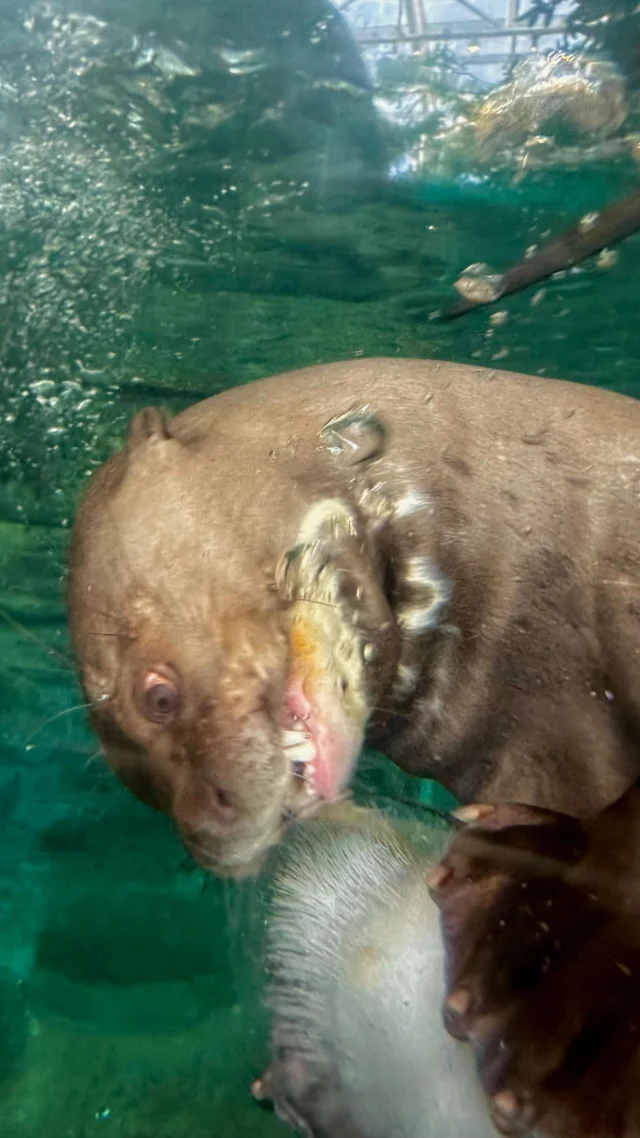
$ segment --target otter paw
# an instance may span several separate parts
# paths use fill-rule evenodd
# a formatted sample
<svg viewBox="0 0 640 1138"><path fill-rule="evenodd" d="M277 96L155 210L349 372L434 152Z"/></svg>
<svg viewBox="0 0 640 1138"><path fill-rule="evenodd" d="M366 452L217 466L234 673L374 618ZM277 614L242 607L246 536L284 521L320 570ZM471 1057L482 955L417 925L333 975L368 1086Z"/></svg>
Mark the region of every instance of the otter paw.
<svg viewBox="0 0 640 1138"><path fill-rule="evenodd" d="M451 1034L472 1044L482 1085L491 1097L494 1122L501 1133L546 1135L559 1138L637 1138L640 1134L640 792L635 789L590 823L519 805L465 807L456 814L464 824L441 863L427 880L439 908L446 951L445 1025Z"/></svg>
<svg viewBox="0 0 640 1138"><path fill-rule="evenodd" d="M276 1059L261 1077L255 1079L251 1084L250 1091L253 1098L264 1107L272 1109L280 1120L289 1124L302 1134L311 1138L314 1129L311 1124L313 1096L316 1087L303 1060L290 1056L286 1059Z"/></svg>

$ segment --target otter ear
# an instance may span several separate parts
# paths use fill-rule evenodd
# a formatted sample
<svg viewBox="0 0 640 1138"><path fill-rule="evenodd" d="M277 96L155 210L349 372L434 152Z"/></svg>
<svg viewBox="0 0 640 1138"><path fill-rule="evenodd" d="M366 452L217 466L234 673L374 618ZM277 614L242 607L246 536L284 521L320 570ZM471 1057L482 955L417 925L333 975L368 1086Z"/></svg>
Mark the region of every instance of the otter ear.
<svg viewBox="0 0 640 1138"><path fill-rule="evenodd" d="M131 452L143 443L154 443L165 442L166 438L171 438L171 433L163 412L157 407L142 407L141 411L134 415L129 425L129 431L126 437L126 445Z"/></svg>
<svg viewBox="0 0 640 1138"><path fill-rule="evenodd" d="M142 407L141 411L134 415L129 425L129 430L126 436L126 449L131 453L147 443L164 443L172 437L170 430L163 411L159 410L159 407Z"/></svg>
<svg viewBox="0 0 640 1138"><path fill-rule="evenodd" d="M138 412L131 421L128 432L126 446L130 453L143 444L166 441L172 437L164 413L156 407L147 407Z"/></svg>

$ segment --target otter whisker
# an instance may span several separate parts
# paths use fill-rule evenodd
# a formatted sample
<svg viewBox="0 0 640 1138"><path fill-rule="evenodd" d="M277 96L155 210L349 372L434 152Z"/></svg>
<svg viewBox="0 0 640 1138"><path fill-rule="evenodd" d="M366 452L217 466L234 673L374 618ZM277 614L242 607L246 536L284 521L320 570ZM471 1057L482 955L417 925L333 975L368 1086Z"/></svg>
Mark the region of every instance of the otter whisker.
<svg viewBox="0 0 640 1138"><path fill-rule="evenodd" d="M121 622L119 622L115 614L104 609L93 605L87 605L87 610L94 614L100 616L113 623L117 629L122 630L126 629L126 625Z"/></svg>
<svg viewBox="0 0 640 1138"><path fill-rule="evenodd" d="M327 601L322 601L317 599L304 597L296 597L296 603L303 603L322 606L337 610L340 606L335 603Z"/></svg>
<svg viewBox="0 0 640 1138"><path fill-rule="evenodd" d="M45 653L50 656L57 658L64 666L66 670L73 671L74 667L73 662L70 657L66 656L57 649L49 645L40 637L24 625L3 608L0 608L0 617L24 637L30 640Z"/></svg>
<svg viewBox="0 0 640 1138"><path fill-rule="evenodd" d="M100 748L91 755L89 757L86 761L83 769L86 771L93 765L101 759L104 764L104 756Z"/></svg>
<svg viewBox="0 0 640 1138"><path fill-rule="evenodd" d="M373 705L371 708L371 712L379 712L383 714L391 715L395 718L419 725L420 721L419 717L393 707L386 707L382 705Z"/></svg>
<svg viewBox="0 0 640 1138"><path fill-rule="evenodd" d="M210 856L210 852L205 847L195 840L190 839L187 848L187 858L192 864L193 869L202 868L197 865L196 857L201 856L205 860L209 860Z"/></svg>
<svg viewBox="0 0 640 1138"><path fill-rule="evenodd" d="M87 630L87 636L94 638L122 638L126 635L119 631L110 632L99 630Z"/></svg>
<svg viewBox="0 0 640 1138"><path fill-rule="evenodd" d="M450 811L403 795L393 795L384 793L378 790L373 792L365 790L361 791L361 796L371 801L374 807L385 801L395 805L401 805L416 809L447 822L453 828L459 828L459 824Z"/></svg>
<svg viewBox="0 0 640 1138"><path fill-rule="evenodd" d="M93 705L89 702L85 702L65 709L49 717L36 728L27 738L22 745L27 749L34 738L52 723L80 710L88 710Z"/></svg>

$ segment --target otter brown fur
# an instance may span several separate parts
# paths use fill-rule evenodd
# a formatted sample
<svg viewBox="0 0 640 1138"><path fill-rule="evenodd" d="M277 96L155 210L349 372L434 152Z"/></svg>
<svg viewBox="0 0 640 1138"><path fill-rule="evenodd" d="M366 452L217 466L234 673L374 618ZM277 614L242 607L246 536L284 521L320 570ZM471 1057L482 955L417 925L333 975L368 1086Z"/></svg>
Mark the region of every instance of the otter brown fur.
<svg viewBox="0 0 640 1138"><path fill-rule="evenodd" d="M462 830L429 880L440 911L446 961L445 1022L453 1038L470 1044L481 1083L492 1099L492 1114L500 1133L517 1136L538 1134L548 1138L638 1138L640 1130L640 788L636 785L605 811L587 820L511 804L464 807L469 829Z"/></svg>
<svg viewBox="0 0 640 1138"><path fill-rule="evenodd" d="M462 800L517 800L577 814L592 812L615 800L640 773L640 406L632 399L586 386L432 361L373 359L318 366L252 383L198 403L168 422L153 408L136 415L125 447L94 474L78 513L71 552L68 612L83 683L107 758L120 778L145 800L169 812L196 858L217 872L236 875L254 870L286 821L343 792L365 737L408 771L436 778Z"/></svg>

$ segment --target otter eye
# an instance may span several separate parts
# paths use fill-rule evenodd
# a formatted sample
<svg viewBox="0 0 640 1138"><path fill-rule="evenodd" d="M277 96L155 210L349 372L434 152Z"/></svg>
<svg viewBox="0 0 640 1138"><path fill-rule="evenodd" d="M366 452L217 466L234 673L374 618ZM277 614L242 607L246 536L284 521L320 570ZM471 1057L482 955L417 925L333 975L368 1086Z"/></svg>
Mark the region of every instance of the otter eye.
<svg viewBox="0 0 640 1138"><path fill-rule="evenodd" d="M142 698L142 709L147 718L156 723L165 723L173 719L179 711L181 706L181 695L176 683L167 676L155 671L150 671L144 676Z"/></svg>

